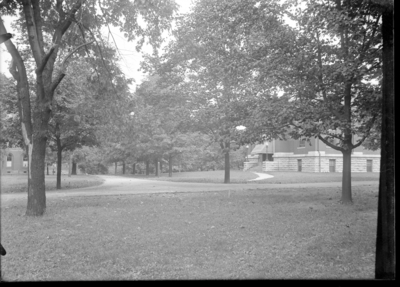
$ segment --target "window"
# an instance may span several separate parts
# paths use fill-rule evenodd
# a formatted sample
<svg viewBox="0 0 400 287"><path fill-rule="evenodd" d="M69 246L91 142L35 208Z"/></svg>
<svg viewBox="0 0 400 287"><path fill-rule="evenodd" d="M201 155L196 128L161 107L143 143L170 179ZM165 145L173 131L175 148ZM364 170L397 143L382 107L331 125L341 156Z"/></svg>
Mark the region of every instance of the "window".
<svg viewBox="0 0 400 287"><path fill-rule="evenodd" d="M373 160L367 160L367 172L372 172L373 170Z"/></svg>
<svg viewBox="0 0 400 287"><path fill-rule="evenodd" d="M12 167L12 154L8 154L7 157L7 162L6 167Z"/></svg>
<svg viewBox="0 0 400 287"><path fill-rule="evenodd" d="M335 172L336 168L336 160L334 159L329 159L329 172Z"/></svg>
<svg viewBox="0 0 400 287"><path fill-rule="evenodd" d="M297 162L298 171L301 172L302 170L302 159L298 159Z"/></svg>
<svg viewBox="0 0 400 287"><path fill-rule="evenodd" d="M305 144L306 140L305 139L301 139L300 138L298 147L301 148L305 147Z"/></svg>

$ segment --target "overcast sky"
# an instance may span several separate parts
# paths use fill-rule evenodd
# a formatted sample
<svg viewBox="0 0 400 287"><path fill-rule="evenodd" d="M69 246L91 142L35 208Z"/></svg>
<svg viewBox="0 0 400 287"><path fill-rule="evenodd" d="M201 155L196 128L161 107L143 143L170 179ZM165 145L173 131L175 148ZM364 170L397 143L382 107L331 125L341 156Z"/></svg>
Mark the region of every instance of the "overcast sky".
<svg viewBox="0 0 400 287"><path fill-rule="evenodd" d="M138 53L135 48L135 43L129 42L126 41L123 35L118 28L114 28L110 26L113 36L119 51L122 58L120 65L121 69L125 74L129 78L133 78L136 82L136 84L140 84L143 79L144 75L140 72L138 70L140 66L140 62L142 59L142 53ZM0 49L0 72L5 73L8 77L12 77L11 76L8 71L8 64L11 58L5 47L5 45L1 44ZM188 12L191 0L175 0L180 7L179 12L184 13ZM10 23L12 18L6 16L2 16L6 28L8 32L13 33ZM144 47L143 52L152 52L149 48ZM115 45L112 38L110 35L109 40L112 45ZM109 33L105 32L106 37ZM132 88L134 89L135 84Z"/></svg>

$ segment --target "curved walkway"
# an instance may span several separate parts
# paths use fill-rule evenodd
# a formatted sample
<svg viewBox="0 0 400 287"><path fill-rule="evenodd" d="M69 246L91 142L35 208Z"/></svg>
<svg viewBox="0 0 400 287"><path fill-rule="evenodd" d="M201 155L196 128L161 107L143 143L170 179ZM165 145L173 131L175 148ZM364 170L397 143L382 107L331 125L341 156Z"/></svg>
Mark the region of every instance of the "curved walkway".
<svg viewBox="0 0 400 287"><path fill-rule="evenodd" d="M132 178L117 176L112 176L100 175L105 181L102 185L98 186L84 188L55 191L50 191L46 192L46 198L57 197L81 196L116 195L127 195L163 193L199 192L222 191L233 191L262 189L266 190L271 189L305 188L310 187L341 187L341 182L306 183L286 184L260 184L250 183L240 184L196 183L173 182L153 180ZM19 193L15 194L1 194L1 201L2 205L10 201L20 199L27 198L27 193ZM352 186L374 185L378 185L378 181L353 181Z"/></svg>
<svg viewBox="0 0 400 287"><path fill-rule="evenodd" d="M274 176L264 173L262 173L252 172L258 176L257 178L249 180L247 181L254 181L266 179L271 178L275 177Z"/></svg>

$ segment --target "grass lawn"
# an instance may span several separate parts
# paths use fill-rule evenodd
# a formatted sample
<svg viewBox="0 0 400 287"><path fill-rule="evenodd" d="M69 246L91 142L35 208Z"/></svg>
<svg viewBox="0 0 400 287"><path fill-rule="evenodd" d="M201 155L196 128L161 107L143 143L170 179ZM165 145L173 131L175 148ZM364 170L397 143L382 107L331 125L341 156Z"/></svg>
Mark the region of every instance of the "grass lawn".
<svg viewBox="0 0 400 287"><path fill-rule="evenodd" d="M249 171L245 172L237 170L230 170L230 183L256 183L265 184L272 183L270 184L301 183L326 182L342 182L342 173L318 173L296 172L269 172L266 173L275 177L262 180L252 181L247 181L259 177L254 173ZM160 177L156 177L153 175L148 176L138 175L124 175L128 177L145 178L150 178L155 180L180 182L217 183L223 183L224 179L224 170L218 170L216 171L204 171L173 173L172 177L168 177L168 173L163 173ZM352 181L379 181L379 173L361 173L352 172Z"/></svg>
<svg viewBox="0 0 400 287"><path fill-rule="evenodd" d="M24 217L26 203L23 199L1 210L1 241L7 250L7 255L1 258L2 277L6 281L63 280L92 280L181 279L320 278L341 279L374 278L377 196L377 187L353 187L354 206L340 205L335 199L340 197L338 188L322 189L315 188L303 189L255 190L247 191L153 194L143 195L48 198L46 214L41 218Z"/></svg>
<svg viewBox="0 0 400 287"><path fill-rule="evenodd" d="M61 188L64 189L80 188L85 187L94 186L102 184L104 180L96 176L90 175L74 175L70 177L67 175L61 175ZM1 193L11 193L26 192L27 188L27 175L17 174L15 175L1 175ZM45 178L46 191L56 190L56 175L46 175Z"/></svg>

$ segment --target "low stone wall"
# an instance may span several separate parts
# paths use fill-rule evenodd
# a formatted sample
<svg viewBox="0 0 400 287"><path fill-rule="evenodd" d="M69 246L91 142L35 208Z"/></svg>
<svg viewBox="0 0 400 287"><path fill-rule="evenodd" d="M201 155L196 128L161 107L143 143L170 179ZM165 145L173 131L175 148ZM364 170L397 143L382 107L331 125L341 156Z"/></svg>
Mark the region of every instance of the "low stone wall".
<svg viewBox="0 0 400 287"><path fill-rule="evenodd" d="M320 156L313 154L309 155L287 154L275 154L273 157L275 161L264 161L262 164L262 170L266 172L281 171L298 171L298 160L301 159L302 167L302 172L330 172L329 167L329 161L333 159L335 160L335 172L342 172L343 168L343 158L341 154L324 154ZM372 172L380 172L380 155L369 155L358 154L352 155L351 172L367 172L367 160L372 160Z"/></svg>

